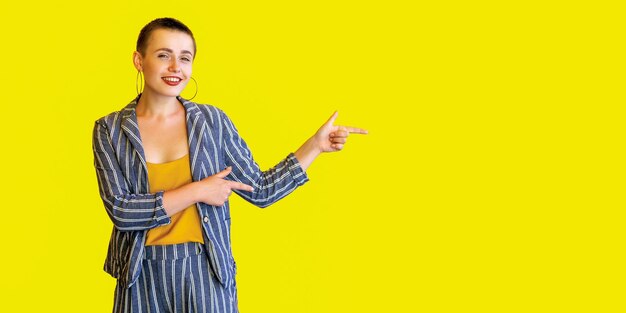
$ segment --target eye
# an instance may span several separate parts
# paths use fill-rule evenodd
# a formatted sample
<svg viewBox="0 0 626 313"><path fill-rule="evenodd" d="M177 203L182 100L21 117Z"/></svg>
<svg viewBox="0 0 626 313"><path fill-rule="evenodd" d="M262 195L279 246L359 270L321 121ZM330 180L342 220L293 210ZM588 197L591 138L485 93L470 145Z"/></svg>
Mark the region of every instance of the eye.
<svg viewBox="0 0 626 313"><path fill-rule="evenodd" d="M160 54L159 53L158 58L164 59L168 58L168 55L166 54Z"/></svg>
<svg viewBox="0 0 626 313"><path fill-rule="evenodd" d="M182 57L181 59L186 62L190 62L192 60L188 57Z"/></svg>

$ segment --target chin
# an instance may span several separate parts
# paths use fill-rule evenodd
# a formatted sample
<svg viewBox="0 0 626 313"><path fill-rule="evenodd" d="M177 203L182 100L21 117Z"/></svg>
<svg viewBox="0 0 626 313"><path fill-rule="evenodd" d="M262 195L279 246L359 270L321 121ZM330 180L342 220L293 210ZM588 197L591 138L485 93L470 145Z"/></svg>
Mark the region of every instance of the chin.
<svg viewBox="0 0 626 313"><path fill-rule="evenodd" d="M158 86L158 88L150 88L152 92L156 95L158 95L164 97L176 97L180 95L182 93L186 86L178 86L174 87L166 86Z"/></svg>
<svg viewBox="0 0 626 313"><path fill-rule="evenodd" d="M176 97L180 95L182 91L174 92L171 91L163 94L165 96L172 97Z"/></svg>
<svg viewBox="0 0 626 313"><path fill-rule="evenodd" d="M156 93L162 96L167 97L176 97L180 95L184 89L167 89L163 90L157 90Z"/></svg>

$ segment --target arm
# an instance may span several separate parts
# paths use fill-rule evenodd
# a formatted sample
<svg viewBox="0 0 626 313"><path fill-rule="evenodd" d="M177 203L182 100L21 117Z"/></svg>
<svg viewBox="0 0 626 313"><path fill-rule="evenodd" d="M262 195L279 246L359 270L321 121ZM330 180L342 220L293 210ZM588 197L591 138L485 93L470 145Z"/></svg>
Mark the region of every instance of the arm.
<svg viewBox="0 0 626 313"><path fill-rule="evenodd" d="M254 187L255 192L234 191L246 200L260 207L266 207L286 196L298 187L307 182L308 178L305 171L321 152L329 152L340 151L346 142L349 133L367 134L366 130L352 127L332 126L337 116L337 112L309 139L297 150L295 154L291 153L274 167L261 173L258 165L253 159L250 151L245 143L228 117L222 111L222 118L224 130L224 140L227 164L232 166L233 170L230 176L236 181L245 183Z"/></svg>
<svg viewBox="0 0 626 313"><path fill-rule="evenodd" d="M212 205L221 206L227 201L233 190L245 190L250 192L254 191L252 187L241 183L227 180L225 178L231 171L231 167L228 168L214 175L205 178L199 181L190 183L175 189L164 192L163 197L163 205L168 215L171 216L196 203L201 202Z"/></svg>
<svg viewBox="0 0 626 313"><path fill-rule="evenodd" d="M232 167L232 172L227 176L231 180L249 185L253 187L255 191L232 190L247 201L259 207L264 208L283 198L294 190L308 181L308 177L301 167L293 153L290 153L286 158L282 160L275 166L265 171L261 171L259 166L254 160L248 147L229 118L224 113L220 111L222 132L222 138L226 165Z"/></svg>
<svg viewBox="0 0 626 313"><path fill-rule="evenodd" d="M149 229L170 223L170 217L193 204L200 202L220 206L226 201L233 190L238 189L253 191L252 187L223 179L230 173L230 169L226 169L221 172L197 182L190 183L175 189L149 194L132 194L129 190L127 183L116 157L105 122L96 122L93 135L94 162L99 185L100 194L107 212L115 227L122 231L132 231Z"/></svg>
<svg viewBox="0 0 626 313"><path fill-rule="evenodd" d="M97 121L94 126L93 139L94 164L96 171L99 187L99 191L108 215L116 228L122 231L132 231L148 229L163 225L169 224L170 220L163 206L163 191L152 194L134 194L129 191L129 187L117 160L116 155L110 140L109 131L104 121Z"/></svg>

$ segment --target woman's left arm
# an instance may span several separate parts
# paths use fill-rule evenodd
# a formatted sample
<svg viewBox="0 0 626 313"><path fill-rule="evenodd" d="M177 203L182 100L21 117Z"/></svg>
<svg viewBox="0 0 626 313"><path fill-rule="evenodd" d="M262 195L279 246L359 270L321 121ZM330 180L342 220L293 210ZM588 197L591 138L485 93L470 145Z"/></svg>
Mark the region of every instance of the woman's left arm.
<svg viewBox="0 0 626 313"><path fill-rule="evenodd" d="M223 136L227 166L232 166L232 171L226 178L252 186L255 191L232 190L249 202L260 207L266 207L281 199L308 181L306 170L320 153L340 151L343 147L350 133L366 134L368 131L358 128L332 125L338 114L336 111L326 123L294 153L289 153L289 155L275 166L265 171L261 171L258 165L254 160L246 143L239 135L231 120L221 111L222 118Z"/></svg>

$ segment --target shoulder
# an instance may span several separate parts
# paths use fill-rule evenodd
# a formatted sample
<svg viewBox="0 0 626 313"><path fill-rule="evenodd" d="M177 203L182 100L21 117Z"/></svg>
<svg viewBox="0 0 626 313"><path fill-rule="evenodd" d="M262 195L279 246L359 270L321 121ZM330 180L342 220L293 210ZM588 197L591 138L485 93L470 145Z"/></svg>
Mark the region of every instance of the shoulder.
<svg viewBox="0 0 626 313"><path fill-rule="evenodd" d="M139 97L137 97L131 101L131 102L124 106L121 110L112 112L104 116L99 118L95 121L95 125L98 126L105 127L110 129L119 127L121 123L122 117L127 116L133 113L135 109Z"/></svg>
<svg viewBox="0 0 626 313"><path fill-rule="evenodd" d="M114 127L114 126L118 120L119 122L122 111L115 111L97 119L95 122L96 126L100 126L110 128Z"/></svg>
<svg viewBox="0 0 626 313"><path fill-rule="evenodd" d="M191 112L197 109L205 118L208 124L214 127L218 127L223 124L224 120L229 120L229 119L223 110L213 105L209 104L205 104L197 103L189 101L185 101L187 102L183 104L187 107L188 113L194 114Z"/></svg>
<svg viewBox="0 0 626 313"><path fill-rule="evenodd" d="M215 116L220 116L224 115L224 112L219 108L213 105L209 104L196 104L200 111L206 115Z"/></svg>

